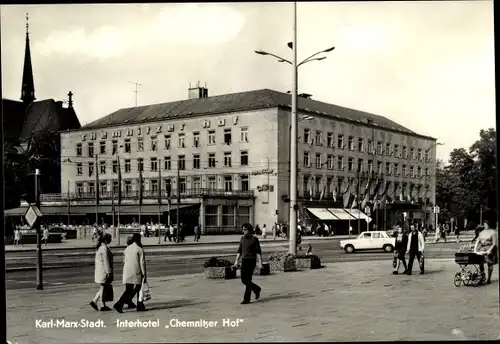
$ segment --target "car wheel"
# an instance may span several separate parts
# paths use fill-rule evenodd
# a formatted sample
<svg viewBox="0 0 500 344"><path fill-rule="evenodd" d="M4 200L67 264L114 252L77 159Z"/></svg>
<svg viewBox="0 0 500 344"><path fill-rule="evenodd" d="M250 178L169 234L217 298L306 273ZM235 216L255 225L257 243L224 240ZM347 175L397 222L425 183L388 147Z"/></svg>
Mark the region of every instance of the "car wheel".
<svg viewBox="0 0 500 344"><path fill-rule="evenodd" d="M384 249L385 252L389 253L393 252L394 249L392 245L384 245L383 249Z"/></svg>
<svg viewBox="0 0 500 344"><path fill-rule="evenodd" d="M354 246L350 245L346 245L344 249L346 253L353 253L355 251Z"/></svg>

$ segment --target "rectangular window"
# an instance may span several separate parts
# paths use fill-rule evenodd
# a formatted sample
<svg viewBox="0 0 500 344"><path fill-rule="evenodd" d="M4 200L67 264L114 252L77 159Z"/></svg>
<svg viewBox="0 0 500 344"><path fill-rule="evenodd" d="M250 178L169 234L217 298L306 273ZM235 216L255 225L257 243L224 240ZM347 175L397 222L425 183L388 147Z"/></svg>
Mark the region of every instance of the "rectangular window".
<svg viewBox="0 0 500 344"><path fill-rule="evenodd" d="M137 151L140 152L144 151L144 139L142 137L138 137L137 140Z"/></svg>
<svg viewBox="0 0 500 344"><path fill-rule="evenodd" d="M303 161L304 167L310 167L310 153L308 152L304 152Z"/></svg>
<svg viewBox="0 0 500 344"><path fill-rule="evenodd" d="M119 190L119 188L118 190L119 185L118 181L113 181L112 186L113 184L112 188L114 189L112 189L114 194L117 195Z"/></svg>
<svg viewBox="0 0 500 344"><path fill-rule="evenodd" d="M248 166L249 162L248 156L248 152L246 151L241 151L241 155L240 157L241 161L240 162L241 166Z"/></svg>
<svg viewBox="0 0 500 344"><path fill-rule="evenodd" d="M391 163L386 163L386 172L384 172L388 175L391 175Z"/></svg>
<svg viewBox="0 0 500 344"><path fill-rule="evenodd" d="M215 168L216 166L216 154L214 153L209 153L208 158L208 167L211 168Z"/></svg>
<svg viewBox="0 0 500 344"><path fill-rule="evenodd" d="M340 170L344 170L344 162L343 157L339 156L337 159L337 169Z"/></svg>
<svg viewBox="0 0 500 344"><path fill-rule="evenodd" d="M334 134L332 132L328 132L327 135L327 146L330 147L334 147Z"/></svg>
<svg viewBox="0 0 500 344"><path fill-rule="evenodd" d="M383 153L383 143L380 141L378 141L377 144L377 154L382 155Z"/></svg>
<svg viewBox="0 0 500 344"><path fill-rule="evenodd" d="M241 184L240 189L243 191L249 191L249 176L247 175L242 175L241 174L240 179Z"/></svg>
<svg viewBox="0 0 500 344"><path fill-rule="evenodd" d="M84 187L83 183L77 183L76 186L76 192L78 196L82 196L84 192Z"/></svg>
<svg viewBox="0 0 500 344"><path fill-rule="evenodd" d="M423 177L423 171L421 167L418 167L418 177L421 178Z"/></svg>
<svg viewBox="0 0 500 344"><path fill-rule="evenodd" d="M92 176L94 173L94 164L93 162L89 162L88 167L89 176Z"/></svg>
<svg viewBox="0 0 500 344"><path fill-rule="evenodd" d="M216 143L216 132L215 130L211 130L209 131L208 132L208 145L215 145Z"/></svg>
<svg viewBox="0 0 500 344"><path fill-rule="evenodd" d="M201 188L201 178L199 177L193 177L192 182L192 189L196 190L200 190Z"/></svg>
<svg viewBox="0 0 500 344"><path fill-rule="evenodd" d="M95 194L95 183L93 182L88 182L88 193L91 194Z"/></svg>
<svg viewBox="0 0 500 344"><path fill-rule="evenodd" d="M106 163L105 161L101 161L99 162L100 166L100 174L105 174L106 172Z"/></svg>
<svg viewBox="0 0 500 344"><path fill-rule="evenodd" d="M399 176L400 174L399 168L399 164L395 163L394 166L394 172L395 176Z"/></svg>
<svg viewBox="0 0 500 344"><path fill-rule="evenodd" d="M211 190L215 190L217 188L217 184L216 177L214 176L209 176L208 179L208 188Z"/></svg>
<svg viewBox="0 0 500 344"><path fill-rule="evenodd" d="M83 164L81 163L77 163L77 175L82 175L83 173Z"/></svg>
<svg viewBox="0 0 500 344"><path fill-rule="evenodd" d="M430 160L430 155L428 150L426 150L424 156L425 154L425 160L428 161Z"/></svg>
<svg viewBox="0 0 500 344"><path fill-rule="evenodd" d="M112 140L112 155L114 155L118 153L118 141L116 140Z"/></svg>
<svg viewBox="0 0 500 344"><path fill-rule="evenodd" d="M401 157L400 154L400 149L399 145L395 144L394 147L394 155L396 158L400 158Z"/></svg>
<svg viewBox="0 0 500 344"><path fill-rule="evenodd" d="M231 167L231 152L224 152L224 166L227 167Z"/></svg>
<svg viewBox="0 0 500 344"><path fill-rule="evenodd" d="M216 205L208 205L206 206L205 207L205 226L208 227L217 227L219 226L218 221L218 206Z"/></svg>
<svg viewBox="0 0 500 344"><path fill-rule="evenodd" d="M334 156L332 155L328 155L327 158L327 168L331 170L335 169L334 168Z"/></svg>
<svg viewBox="0 0 500 344"><path fill-rule="evenodd" d="M200 145L200 133L198 132L194 132L193 135L193 143L194 147L199 147Z"/></svg>
<svg viewBox="0 0 500 344"><path fill-rule="evenodd" d="M348 171L352 172L354 169L354 159L350 157L348 159Z"/></svg>
<svg viewBox="0 0 500 344"><path fill-rule="evenodd" d="M131 194L132 192L132 182L130 180L126 180L128 181L125 181L125 193L127 194Z"/></svg>
<svg viewBox="0 0 500 344"><path fill-rule="evenodd" d="M410 176L411 178L415 178L415 170L414 166L410 166Z"/></svg>
<svg viewBox="0 0 500 344"><path fill-rule="evenodd" d="M408 153L407 148L408 147L404 146L402 148L402 154L404 159L407 159L408 157Z"/></svg>
<svg viewBox="0 0 500 344"><path fill-rule="evenodd" d="M390 156L391 154L391 144L389 143L386 144L385 154L386 156Z"/></svg>
<svg viewBox="0 0 500 344"><path fill-rule="evenodd" d="M156 151L157 149L157 138L156 136L152 136L151 139L151 151Z"/></svg>
<svg viewBox="0 0 500 344"><path fill-rule="evenodd" d="M200 169L200 155L198 154L194 154L193 157L193 169Z"/></svg>
<svg viewBox="0 0 500 344"><path fill-rule="evenodd" d="M138 171L142 171L140 172L144 171L144 165L143 158L138 158Z"/></svg>
<svg viewBox="0 0 500 344"><path fill-rule="evenodd" d="M94 155L94 144L91 142L89 142L88 145L88 155L89 157L93 157Z"/></svg>
<svg viewBox="0 0 500 344"><path fill-rule="evenodd" d="M131 153L131 140L129 139L125 139L125 153Z"/></svg>
<svg viewBox="0 0 500 344"><path fill-rule="evenodd" d="M358 151L360 152L364 152L364 142L363 138L359 138L358 141Z"/></svg>
<svg viewBox="0 0 500 344"><path fill-rule="evenodd" d="M418 149L417 156L417 158L420 162L423 158L422 153L422 149Z"/></svg>
<svg viewBox="0 0 500 344"><path fill-rule="evenodd" d="M311 137L310 136L310 129L305 128L304 131L304 142L305 144L309 144L310 142Z"/></svg>
<svg viewBox="0 0 500 344"><path fill-rule="evenodd" d="M151 191L156 192L158 191L158 181L157 179L153 179L149 182L151 182Z"/></svg>
<svg viewBox="0 0 500 344"><path fill-rule="evenodd" d="M426 176L430 176L430 172L429 168L426 168L425 171Z"/></svg>
<svg viewBox="0 0 500 344"><path fill-rule="evenodd" d="M234 206L224 206L226 205L222 206L222 226L228 227L232 227L235 226L234 210Z"/></svg>
<svg viewBox="0 0 500 344"><path fill-rule="evenodd" d="M165 188L166 194L169 197L173 196L172 195L172 182L170 178L165 178L164 181L163 185L165 185Z"/></svg>
<svg viewBox="0 0 500 344"><path fill-rule="evenodd" d="M353 136L349 136L348 139L348 149L351 151L355 150L354 149L354 138Z"/></svg>
<svg viewBox="0 0 500 344"><path fill-rule="evenodd" d="M368 160L367 169L368 169L368 173L372 173L373 171L373 162L372 160Z"/></svg>
<svg viewBox="0 0 500 344"><path fill-rule="evenodd" d="M232 136L231 129L224 129L224 143L227 145L231 145L232 140Z"/></svg>
<svg viewBox="0 0 500 344"><path fill-rule="evenodd" d="M315 141L316 145L320 146L323 145L322 132L320 131L316 131L316 136Z"/></svg>
<svg viewBox="0 0 500 344"><path fill-rule="evenodd" d="M187 188L186 187L186 179L185 177L181 177L180 179L179 177L179 187L180 193L185 193Z"/></svg>
<svg viewBox="0 0 500 344"><path fill-rule="evenodd" d="M107 182L100 182L100 191L101 195L105 194L107 191Z"/></svg>
<svg viewBox="0 0 500 344"><path fill-rule="evenodd" d="M360 158L358 159L357 172L362 172L363 168L364 160Z"/></svg>
<svg viewBox="0 0 500 344"><path fill-rule="evenodd" d="M227 192L232 192L233 190L232 184L233 186L232 180L232 176L225 176L224 179L224 191Z"/></svg>
<svg viewBox="0 0 500 344"><path fill-rule="evenodd" d="M402 171L403 177L407 177L408 176L407 173L407 167L406 165L402 165Z"/></svg>
<svg viewBox="0 0 500 344"><path fill-rule="evenodd" d="M106 141L101 141L100 144L100 154L102 155L106 154Z"/></svg>
<svg viewBox="0 0 500 344"><path fill-rule="evenodd" d="M118 162L119 161L115 160L112 163L112 171L115 175L118 171Z"/></svg>
<svg viewBox="0 0 500 344"><path fill-rule="evenodd" d="M373 154L374 152L373 142L372 140L368 140L368 153Z"/></svg>
<svg viewBox="0 0 500 344"><path fill-rule="evenodd" d="M382 162L378 161L377 164L377 174L381 174L382 172Z"/></svg>
<svg viewBox="0 0 500 344"><path fill-rule="evenodd" d="M158 159L156 157L152 157L151 159L150 157L150 163L151 171L153 172L158 171Z"/></svg>
<svg viewBox="0 0 500 344"><path fill-rule="evenodd" d="M242 128L241 127L240 136L240 141L243 142L249 142L248 139L248 128L246 127Z"/></svg>
<svg viewBox="0 0 500 344"><path fill-rule="evenodd" d="M186 165L185 164L186 160L185 162L185 155L179 155L178 158L178 169L181 170L185 170Z"/></svg>
<svg viewBox="0 0 500 344"><path fill-rule="evenodd" d="M82 156L82 143L78 143L76 146L76 155L78 156Z"/></svg>
<svg viewBox="0 0 500 344"><path fill-rule="evenodd" d="M166 156L164 159L164 169L167 170L171 170L171 158L170 156Z"/></svg>
<svg viewBox="0 0 500 344"><path fill-rule="evenodd" d="M320 169L322 166L321 155L320 153L316 153L315 160L315 165L317 169Z"/></svg>
<svg viewBox="0 0 500 344"><path fill-rule="evenodd" d="M415 153L414 148L411 148L410 151L410 159L413 159L411 160L415 159Z"/></svg>
<svg viewBox="0 0 500 344"><path fill-rule="evenodd" d="M171 135L167 134L168 135L164 135L164 145L166 150L169 150L171 146Z"/></svg>
<svg viewBox="0 0 500 344"><path fill-rule="evenodd" d="M337 142L339 150L340 149L344 149L344 142L343 135L339 134L338 137L338 142Z"/></svg>
<svg viewBox="0 0 500 344"><path fill-rule="evenodd" d="M185 134L183 133L179 133L178 136L178 148L185 148Z"/></svg>

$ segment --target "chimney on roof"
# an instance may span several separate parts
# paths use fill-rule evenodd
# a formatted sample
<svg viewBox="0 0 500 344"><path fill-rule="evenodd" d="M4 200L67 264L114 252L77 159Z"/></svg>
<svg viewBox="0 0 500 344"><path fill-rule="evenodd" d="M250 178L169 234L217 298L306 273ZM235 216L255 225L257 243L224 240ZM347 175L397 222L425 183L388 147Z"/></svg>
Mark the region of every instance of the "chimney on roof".
<svg viewBox="0 0 500 344"><path fill-rule="evenodd" d="M189 99L195 99L204 98L208 98L208 90L205 82L205 87L201 87L199 81L198 81L196 85L196 87L191 87L191 83L189 84L188 95Z"/></svg>
<svg viewBox="0 0 500 344"><path fill-rule="evenodd" d="M60 108L64 107L63 106L63 101L57 101L55 102L57 107Z"/></svg>
<svg viewBox="0 0 500 344"><path fill-rule="evenodd" d="M68 96L68 108L72 108L73 106L73 102L72 98L73 94L71 91L69 91Z"/></svg>

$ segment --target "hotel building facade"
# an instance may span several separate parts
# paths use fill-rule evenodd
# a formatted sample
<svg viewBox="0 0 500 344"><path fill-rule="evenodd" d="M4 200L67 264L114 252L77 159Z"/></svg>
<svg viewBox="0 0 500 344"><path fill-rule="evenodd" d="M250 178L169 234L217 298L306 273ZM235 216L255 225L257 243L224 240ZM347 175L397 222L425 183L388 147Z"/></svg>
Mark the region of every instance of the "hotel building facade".
<svg viewBox="0 0 500 344"><path fill-rule="evenodd" d="M242 223L249 222L270 228L274 222L287 222L289 213L290 129L290 95L267 89L210 97L206 88L198 87L189 90L189 100L122 109L75 130L61 132L61 195L42 194L44 208L57 207L64 214L66 204L70 215L107 217L111 215L112 198L116 202L118 191L118 167L121 171L122 203L120 207L122 216L147 216L167 222L167 213L175 224L176 207L195 209L190 213L185 213L180 221L200 224L203 233L236 233ZM359 194L360 186L366 180L386 180L392 221L404 210L412 217L422 219L427 208L428 223L432 222L430 211L435 199L436 139L418 134L384 117L313 100L307 95L300 95L299 100L298 148L299 166L297 187L301 209L318 207L341 208L341 194L348 190L352 195ZM138 200L140 169L143 182L143 202L139 211ZM96 190L99 189L99 204L95 206Z"/></svg>

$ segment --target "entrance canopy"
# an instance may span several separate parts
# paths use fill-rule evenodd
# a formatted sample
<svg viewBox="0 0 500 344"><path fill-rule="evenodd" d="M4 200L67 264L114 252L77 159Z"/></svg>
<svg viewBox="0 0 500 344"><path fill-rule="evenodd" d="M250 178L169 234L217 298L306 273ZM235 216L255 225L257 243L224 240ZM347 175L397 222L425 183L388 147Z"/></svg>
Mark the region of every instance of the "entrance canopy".
<svg viewBox="0 0 500 344"><path fill-rule="evenodd" d="M344 210L347 212L354 217L355 217L356 220L364 220L368 223L369 223L373 220L359 209L348 209Z"/></svg>
<svg viewBox="0 0 500 344"><path fill-rule="evenodd" d="M337 217L325 208L307 208L308 211L321 220L339 220L339 218Z"/></svg>
<svg viewBox="0 0 500 344"><path fill-rule="evenodd" d="M344 209L340 208L328 208L326 209L330 212L340 220L356 220L356 218L349 213Z"/></svg>

